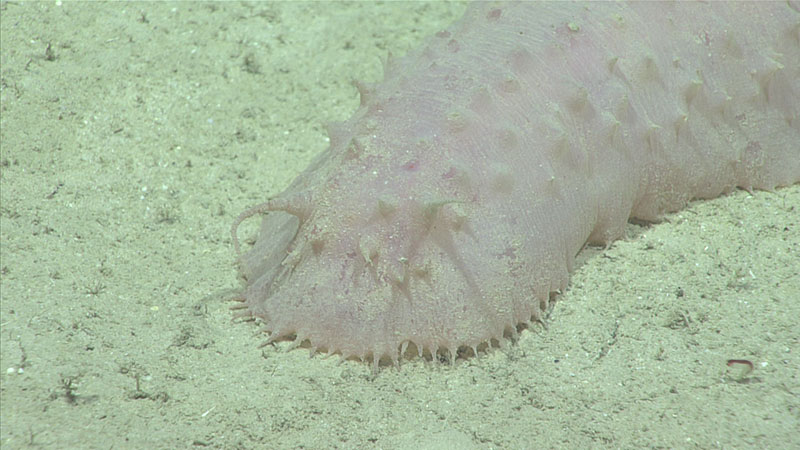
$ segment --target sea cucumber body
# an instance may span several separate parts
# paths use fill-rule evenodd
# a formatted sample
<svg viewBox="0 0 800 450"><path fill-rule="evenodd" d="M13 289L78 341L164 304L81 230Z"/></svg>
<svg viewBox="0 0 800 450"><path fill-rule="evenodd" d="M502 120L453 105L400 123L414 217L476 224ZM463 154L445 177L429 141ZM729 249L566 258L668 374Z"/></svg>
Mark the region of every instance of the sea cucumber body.
<svg viewBox="0 0 800 450"><path fill-rule="evenodd" d="M800 7L793 2L621 3L526 3L507 5L481 2L472 5L463 18L409 55L386 64L384 81L373 86L359 84L361 107L348 121L329 127L331 146L280 195L243 214L234 226L254 213L266 213L256 245L239 258L246 287L242 294L242 315L260 317L271 340L292 336L318 350L366 359L397 361L410 344L419 352L454 354L460 347L473 349L541 316L553 292L565 288L576 254L588 243L606 244L620 237L628 219L654 220L694 198L711 198L736 188L768 190L800 181Z"/></svg>

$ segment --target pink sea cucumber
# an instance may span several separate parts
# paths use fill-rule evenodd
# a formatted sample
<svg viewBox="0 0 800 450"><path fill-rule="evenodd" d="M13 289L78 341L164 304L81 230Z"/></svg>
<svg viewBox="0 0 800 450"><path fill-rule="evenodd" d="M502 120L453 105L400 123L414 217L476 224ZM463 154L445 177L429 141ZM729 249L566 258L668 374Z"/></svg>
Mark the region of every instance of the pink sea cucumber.
<svg viewBox="0 0 800 450"><path fill-rule="evenodd" d="M768 190L800 181L800 9L797 2L475 3L458 22L406 56L386 63L384 80L376 85L358 84L362 105L348 121L329 127L331 145L283 193L242 214L232 226L244 286L239 315L261 319L271 341L290 336L317 351L395 363L407 352L455 357L459 349L473 350L540 318L555 292L565 289L576 255L587 243L606 244L620 237L628 219L654 220L696 198L711 198L736 188ZM264 216L256 245L242 254L235 231L242 220L263 212Z"/></svg>

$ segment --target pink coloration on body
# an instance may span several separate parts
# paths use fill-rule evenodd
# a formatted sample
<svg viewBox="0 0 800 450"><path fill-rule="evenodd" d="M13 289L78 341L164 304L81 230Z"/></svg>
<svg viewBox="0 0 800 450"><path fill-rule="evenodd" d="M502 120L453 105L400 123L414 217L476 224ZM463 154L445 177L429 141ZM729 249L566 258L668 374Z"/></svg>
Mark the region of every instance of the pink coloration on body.
<svg viewBox="0 0 800 450"><path fill-rule="evenodd" d="M712 198L738 187L768 190L800 181L800 11L796 3L785 2L567 3L474 4L459 22L432 37L427 45L387 64L383 81L376 85L358 84L362 105L349 121L329 127L331 145L282 194L241 215L233 228L245 288L241 295L241 316L260 318L270 341L286 337L310 344L312 350L396 363L410 345L421 355L443 353L453 358L459 349L475 349L540 318L555 293L566 288L575 257L587 243L606 244L621 237L628 219L654 220L696 198ZM242 254L235 233L241 220L265 212L258 241Z"/></svg>

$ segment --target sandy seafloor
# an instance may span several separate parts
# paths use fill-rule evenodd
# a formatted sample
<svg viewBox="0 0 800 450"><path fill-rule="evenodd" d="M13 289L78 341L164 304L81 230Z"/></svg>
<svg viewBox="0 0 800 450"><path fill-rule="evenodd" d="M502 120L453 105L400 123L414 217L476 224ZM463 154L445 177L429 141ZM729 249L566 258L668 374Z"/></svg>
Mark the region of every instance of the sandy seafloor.
<svg viewBox="0 0 800 450"><path fill-rule="evenodd" d="M753 195L740 191L714 201L696 202L657 226L630 226L628 238L603 251L586 251L568 289L543 327L525 330L516 344L450 365L412 360L373 375L367 363L309 356L306 348L285 352L288 342L262 348L253 323L233 323L223 294L239 286L229 229L238 212L281 191L327 144L323 123L347 118L359 104L351 79L379 80L386 53L402 54L462 14L464 4L333 3L295 4L2 2L0 181L2 203L0 445L4 448L416 448L799 448L800 439L800 187ZM757 367L748 376L725 366L728 358L750 358ZM240 233L254 234L259 220L250 220Z"/></svg>

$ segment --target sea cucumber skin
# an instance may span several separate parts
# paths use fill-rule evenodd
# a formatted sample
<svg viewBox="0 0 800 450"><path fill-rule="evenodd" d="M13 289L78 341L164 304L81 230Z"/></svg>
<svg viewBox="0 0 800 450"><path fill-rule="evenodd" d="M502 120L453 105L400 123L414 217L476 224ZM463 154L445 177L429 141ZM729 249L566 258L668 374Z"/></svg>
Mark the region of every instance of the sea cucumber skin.
<svg viewBox="0 0 800 450"><path fill-rule="evenodd" d="M245 282L240 315L260 318L270 341L294 335L296 343L308 341L313 349L350 357L397 362L408 345L432 354L479 346L540 318L554 291L565 289L576 254L588 243L607 244L620 237L628 219L654 220L694 198L711 198L736 188L769 190L800 181L800 6L785 2L631 3L475 3L460 20L405 57L387 62L384 81L373 86L359 84L362 105L348 121L329 127L331 145L282 194L241 215L234 225L255 214L266 212L254 247L240 256L240 269Z"/></svg>

